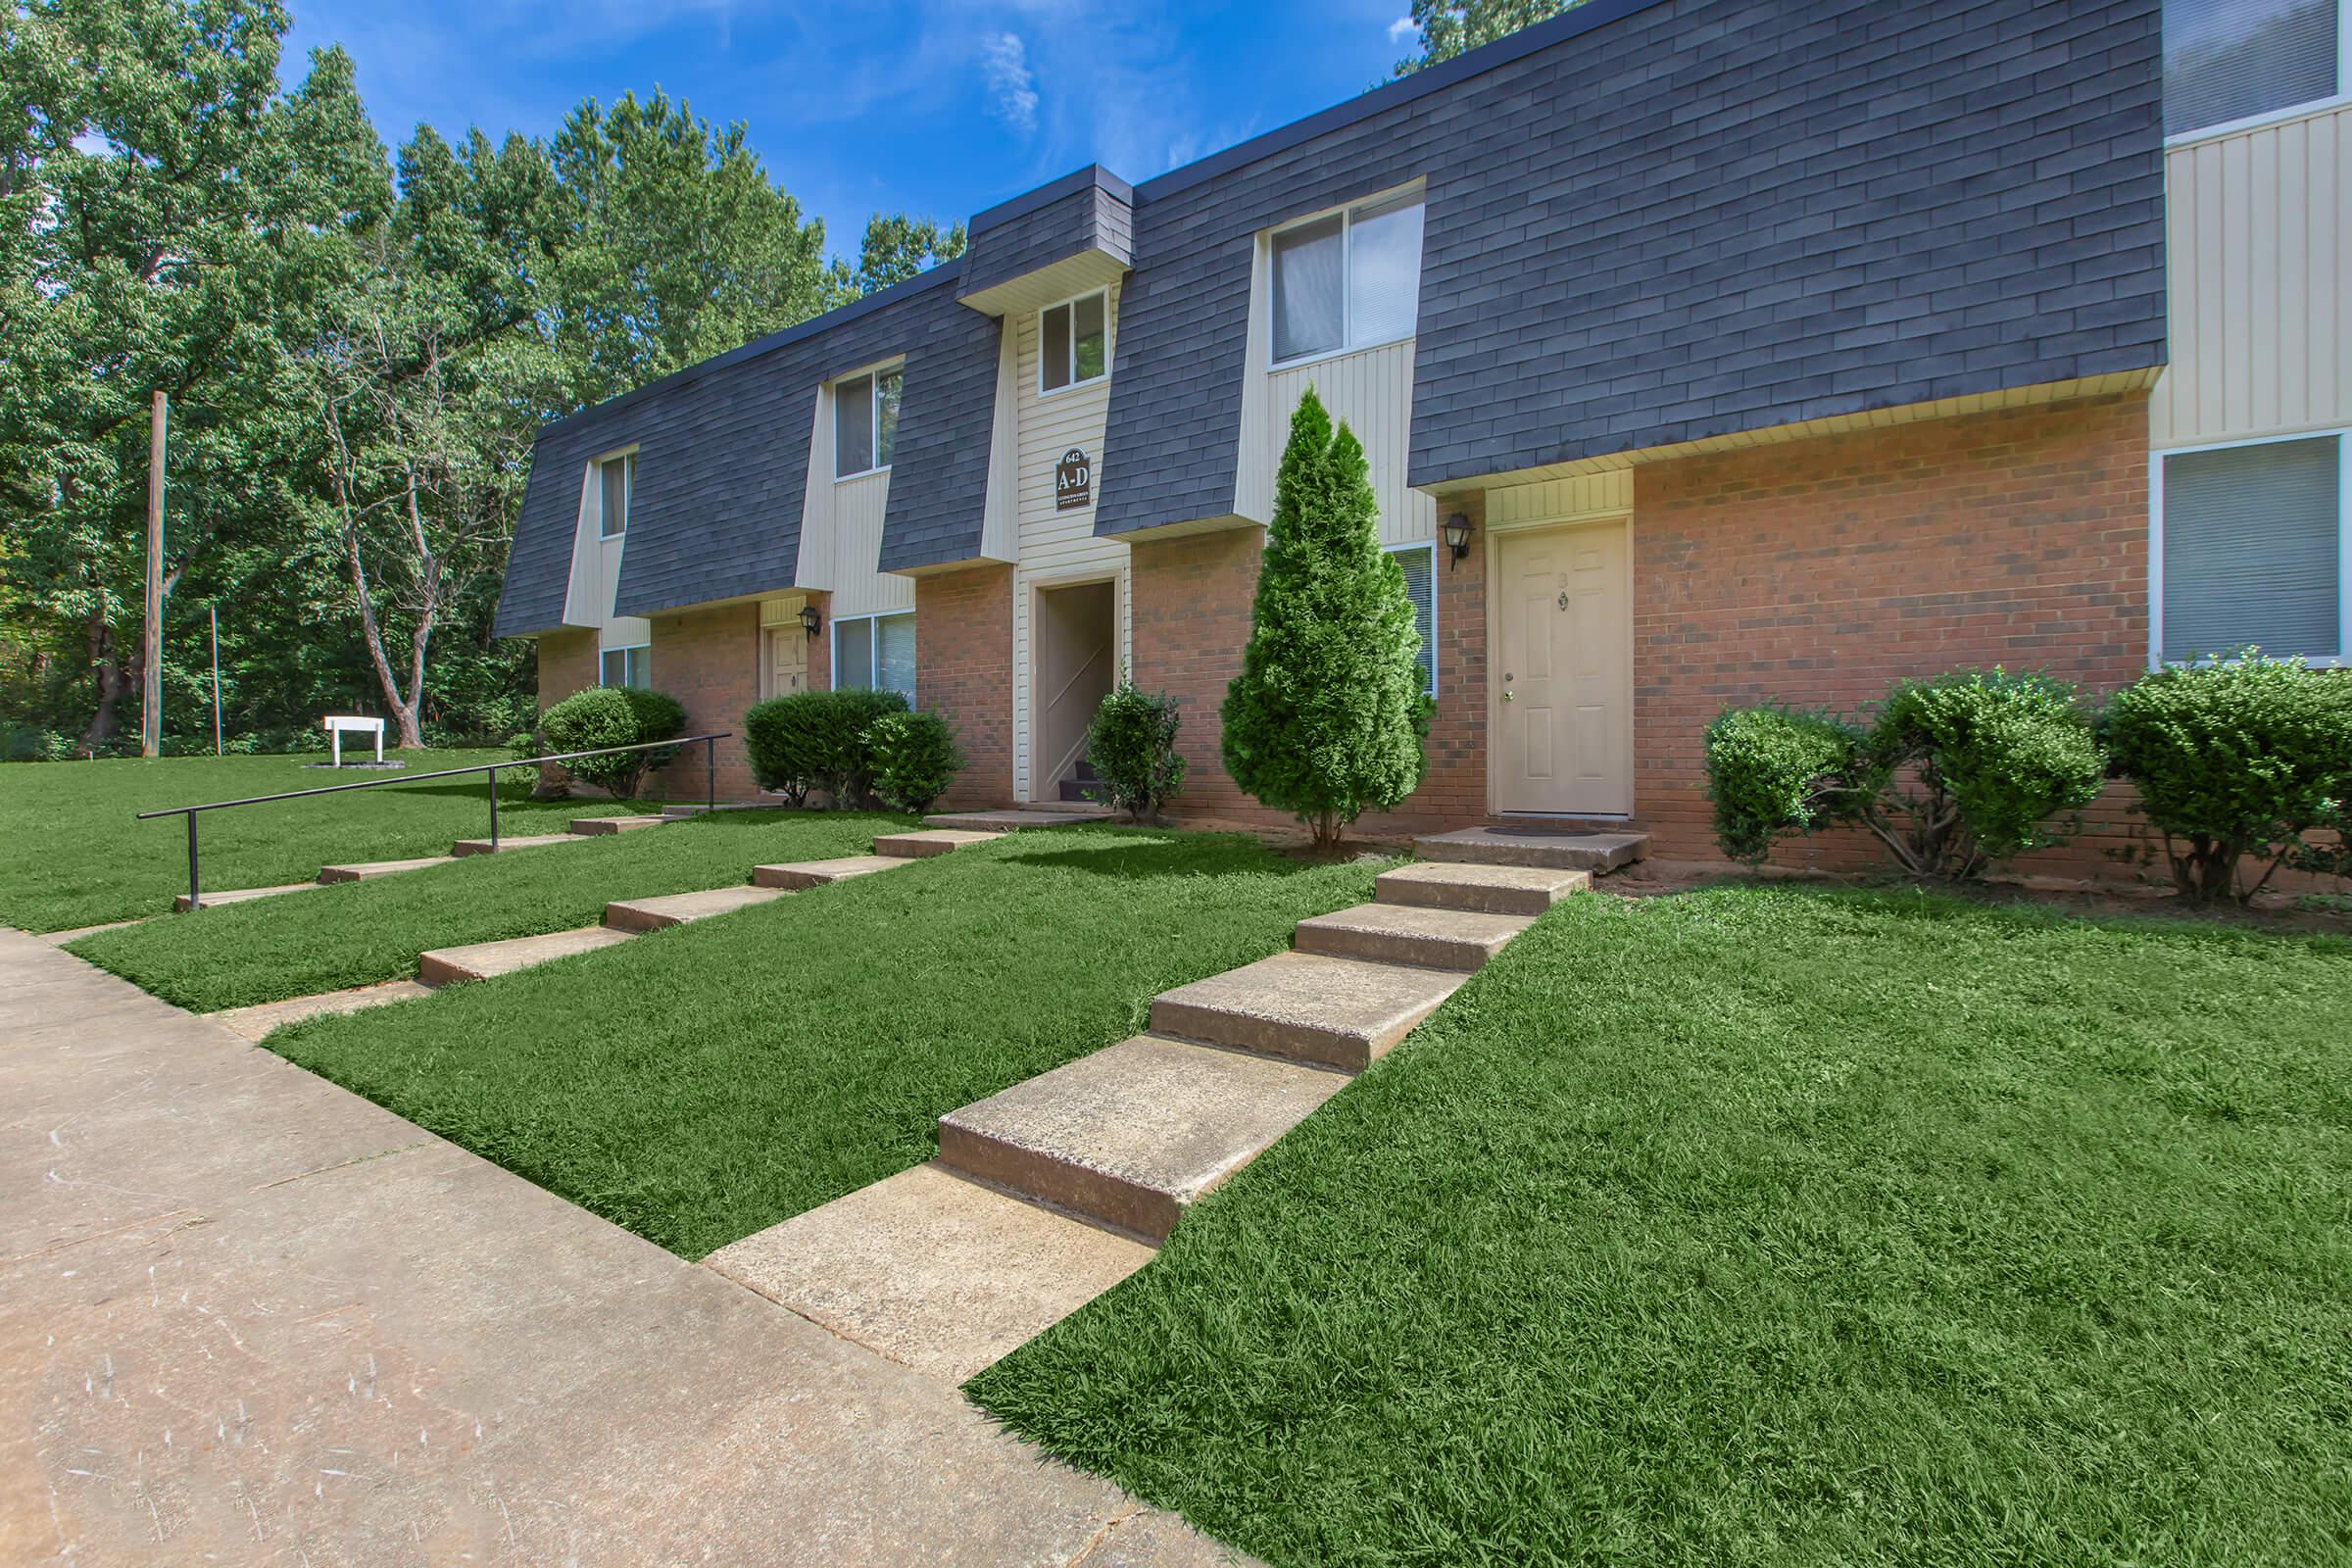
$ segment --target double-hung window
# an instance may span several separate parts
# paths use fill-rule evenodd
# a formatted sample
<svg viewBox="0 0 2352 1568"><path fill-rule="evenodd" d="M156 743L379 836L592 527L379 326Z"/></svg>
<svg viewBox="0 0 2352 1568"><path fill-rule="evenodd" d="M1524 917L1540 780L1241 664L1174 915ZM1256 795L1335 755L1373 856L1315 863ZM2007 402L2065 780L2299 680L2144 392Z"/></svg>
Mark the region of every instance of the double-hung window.
<svg viewBox="0 0 2352 1568"><path fill-rule="evenodd" d="M626 532L636 461L635 454L604 460L598 465L600 487L600 537L608 539L621 537Z"/></svg>
<svg viewBox="0 0 2352 1568"><path fill-rule="evenodd" d="M2346 95L2352 55L2352 0L2164 0L2164 127L2168 136L2181 136L2325 103Z"/></svg>
<svg viewBox="0 0 2352 1568"><path fill-rule="evenodd" d="M600 685L612 687L646 688L650 686L650 645L605 648L600 654Z"/></svg>
<svg viewBox="0 0 2352 1568"><path fill-rule="evenodd" d="M1413 606L1416 629L1421 639L1420 658L1425 695L1435 698L1437 692L1436 671L1437 633L1436 579L1436 544L1427 543L1395 547L1391 549L1403 572L1407 596Z"/></svg>
<svg viewBox="0 0 2352 1568"><path fill-rule="evenodd" d="M1401 340L1413 335L1416 326L1423 234L1423 204L1417 193L1370 201L1277 231L1272 238L1272 361L1277 365Z"/></svg>
<svg viewBox="0 0 2352 1568"><path fill-rule="evenodd" d="M916 698L914 616L912 612L894 613L837 618L833 623L833 689L870 689L899 691L911 705Z"/></svg>
<svg viewBox="0 0 2352 1568"><path fill-rule="evenodd" d="M891 466L900 405L902 376L898 369L869 372L837 383L834 389L835 409L836 478L847 478L881 470Z"/></svg>
<svg viewBox="0 0 2352 1568"><path fill-rule="evenodd" d="M2274 657L2301 656L2315 662L2336 663L2352 658L2352 631L2347 625L2347 596L2352 589L2352 536L2346 517L2347 493L2352 490L2352 430L2315 436L2268 440L2168 453L2158 459L2156 653L2166 662L2229 657L2251 645Z"/></svg>
<svg viewBox="0 0 2352 1568"><path fill-rule="evenodd" d="M1107 295L1101 290L1049 307L1040 312L1040 393L1051 393L1099 380L1108 372Z"/></svg>

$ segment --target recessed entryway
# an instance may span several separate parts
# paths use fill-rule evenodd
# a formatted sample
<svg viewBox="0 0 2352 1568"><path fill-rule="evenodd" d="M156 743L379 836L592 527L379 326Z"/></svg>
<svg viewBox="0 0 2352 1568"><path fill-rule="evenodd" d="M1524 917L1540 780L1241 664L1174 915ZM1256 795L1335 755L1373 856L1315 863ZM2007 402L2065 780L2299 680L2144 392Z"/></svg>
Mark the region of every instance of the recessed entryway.
<svg viewBox="0 0 2352 1568"><path fill-rule="evenodd" d="M1631 814L1633 804L1629 523L1622 517L1600 522L1509 531L1495 535L1490 767L1494 808L1499 813Z"/></svg>
<svg viewBox="0 0 2352 1568"><path fill-rule="evenodd" d="M1062 783L1076 778L1084 757L1088 724L1114 682L1117 646L1117 587L1113 579L1036 588L1033 609L1029 798L1036 801L1057 800Z"/></svg>

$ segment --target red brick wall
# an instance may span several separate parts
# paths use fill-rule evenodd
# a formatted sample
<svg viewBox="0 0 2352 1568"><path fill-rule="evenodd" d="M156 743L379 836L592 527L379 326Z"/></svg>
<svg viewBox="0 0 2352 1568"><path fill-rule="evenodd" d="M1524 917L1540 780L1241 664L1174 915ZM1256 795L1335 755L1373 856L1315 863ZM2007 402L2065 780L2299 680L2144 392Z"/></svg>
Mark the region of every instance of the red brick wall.
<svg viewBox="0 0 2352 1568"><path fill-rule="evenodd" d="M2147 423L2144 395L1977 415L1643 466L1636 476L1634 534L1637 813L1653 835L1653 856L1693 858L1715 856L1704 787L1702 730L1724 707L1771 701L1853 710L1882 697L1892 680L1973 666L2048 669L2103 693L2131 681L2144 665L2147 628ZM1779 859L1835 866L1875 862L1875 847L1853 835L1794 841ZM2087 839L2058 859L2095 865L2106 838ZM2093 821L2117 822L2122 801L2094 807Z"/></svg>
<svg viewBox="0 0 2352 1568"><path fill-rule="evenodd" d="M538 659L538 709L542 712L564 698L598 682L598 634L589 630L564 630L546 633L536 639Z"/></svg>
<svg viewBox="0 0 2352 1568"><path fill-rule="evenodd" d="M1142 690L1171 692L1181 705L1180 748L1188 761L1184 791L1169 811L1173 817L1229 819L1272 824L1292 821L1243 794L1222 766L1220 710L1227 687L1241 666L1263 544L1262 529L1243 528L1136 544L1132 550L1133 679ZM1438 707L1427 748L1429 768L1422 785L1396 812L1368 815L1359 823L1359 832L1401 832L1476 818L1485 812L1486 622L1484 554L1475 544L1458 565L1438 550ZM1481 520L1483 498L1471 497L1445 505Z"/></svg>
<svg viewBox="0 0 2352 1568"><path fill-rule="evenodd" d="M651 687L679 701L687 710L687 734L725 731L732 737L716 744L716 787L720 801L753 799L758 793L741 738L745 712L759 698L760 673L763 657L756 603L704 611L652 617ZM703 802L709 789L704 746L694 746L643 788L644 795L688 803Z"/></svg>
<svg viewBox="0 0 2352 1568"><path fill-rule="evenodd" d="M1008 565L985 565L957 571L923 575L916 579L916 666L919 709L938 711L948 718L968 760L941 804L952 807L1012 805L1012 568Z"/></svg>

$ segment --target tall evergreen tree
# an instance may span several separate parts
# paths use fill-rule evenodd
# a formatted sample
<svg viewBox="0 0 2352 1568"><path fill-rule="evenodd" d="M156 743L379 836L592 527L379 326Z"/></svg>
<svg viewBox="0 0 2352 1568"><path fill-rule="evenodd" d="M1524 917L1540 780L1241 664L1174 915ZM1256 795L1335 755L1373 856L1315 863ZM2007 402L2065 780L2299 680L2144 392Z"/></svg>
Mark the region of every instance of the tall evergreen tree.
<svg viewBox="0 0 2352 1568"><path fill-rule="evenodd" d="M1337 432L1311 385L1294 415L1281 465L1242 671L1230 685L1222 710L1224 761L1235 782L1265 805L1299 816L1322 851L1336 847L1344 828L1366 810L1394 808L1417 787L1425 770L1420 639L1401 569L1377 540L1378 508L1361 444L1343 420Z"/></svg>

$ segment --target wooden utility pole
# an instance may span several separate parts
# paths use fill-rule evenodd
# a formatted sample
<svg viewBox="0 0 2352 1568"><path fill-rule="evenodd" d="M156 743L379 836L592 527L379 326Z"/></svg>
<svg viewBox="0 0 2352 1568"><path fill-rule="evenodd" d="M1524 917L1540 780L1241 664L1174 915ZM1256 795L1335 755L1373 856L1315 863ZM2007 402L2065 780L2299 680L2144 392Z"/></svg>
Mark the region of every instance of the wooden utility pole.
<svg viewBox="0 0 2352 1568"><path fill-rule="evenodd" d="M160 755L161 727L161 630L163 536L166 493L165 478L168 413L167 393L157 389L152 400L144 626L142 640L143 701L141 757L154 759Z"/></svg>

